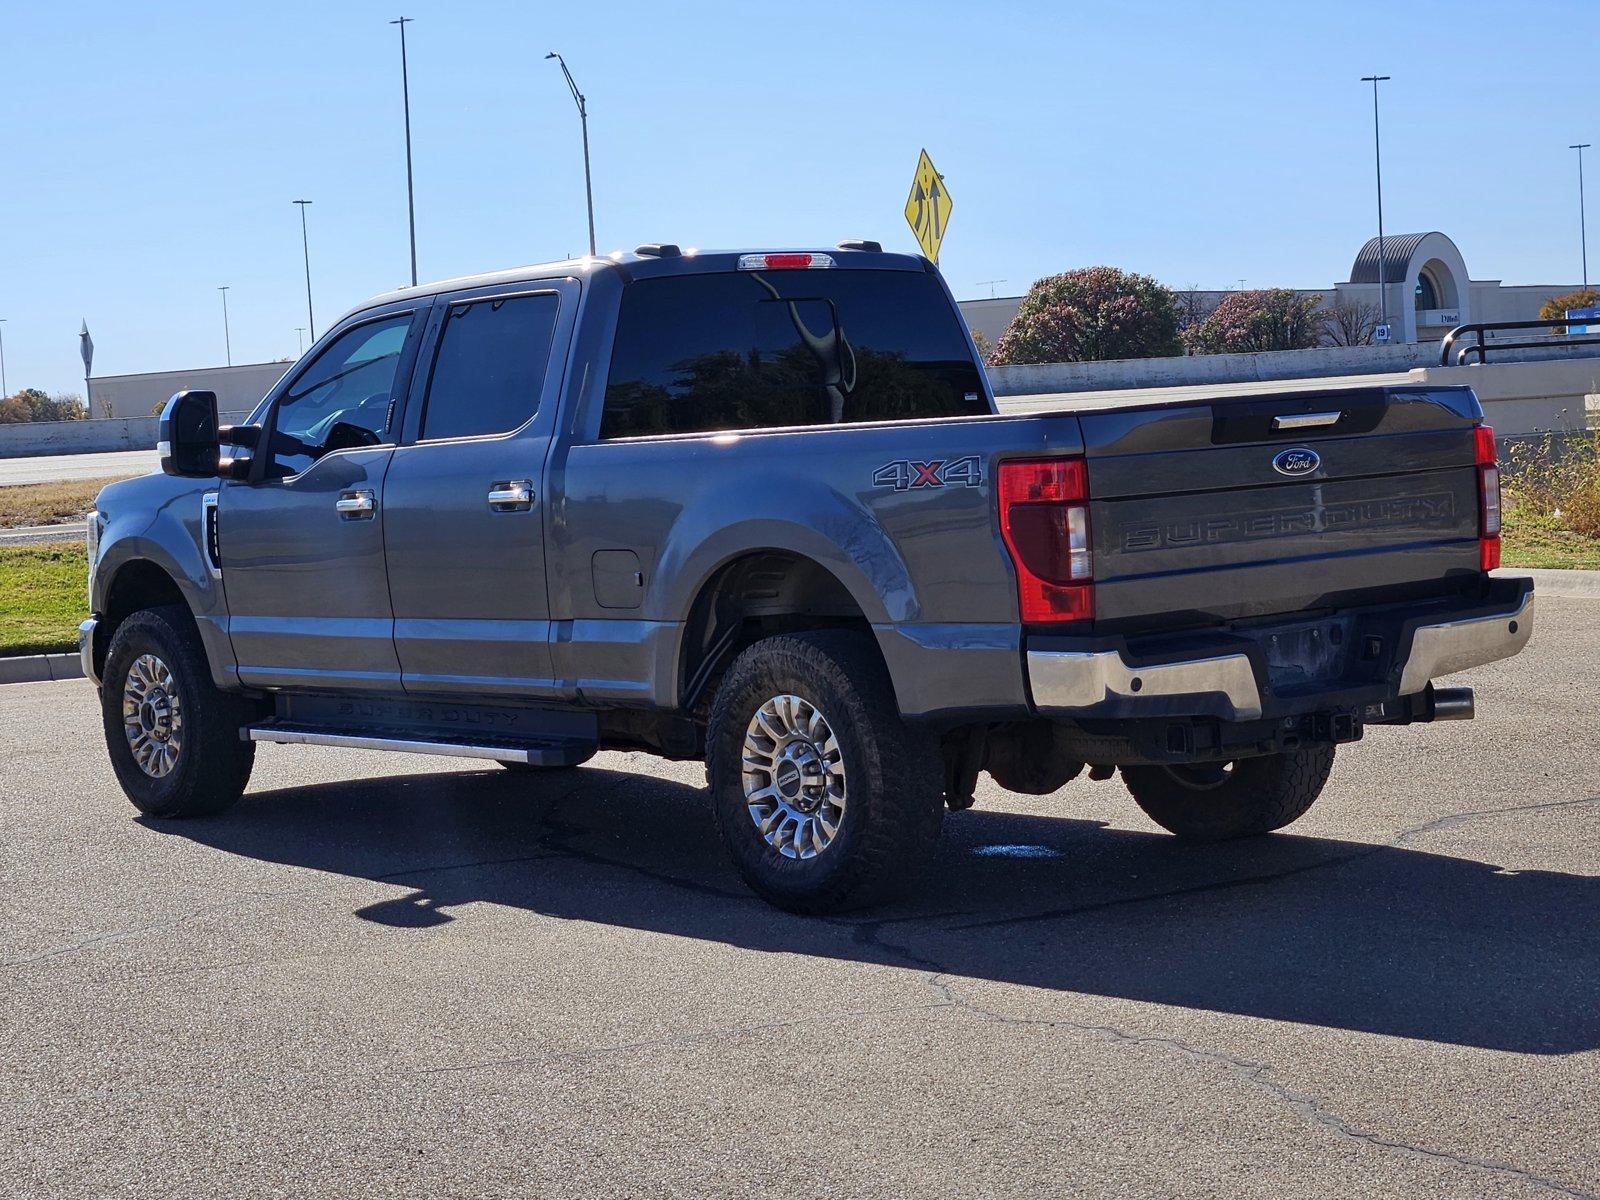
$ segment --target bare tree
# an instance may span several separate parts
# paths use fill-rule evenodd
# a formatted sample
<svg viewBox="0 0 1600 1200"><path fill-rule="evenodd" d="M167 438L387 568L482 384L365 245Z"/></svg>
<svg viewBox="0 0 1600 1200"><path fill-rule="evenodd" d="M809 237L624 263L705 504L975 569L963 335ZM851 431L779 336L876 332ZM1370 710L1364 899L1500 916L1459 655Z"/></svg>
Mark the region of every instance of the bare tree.
<svg viewBox="0 0 1600 1200"><path fill-rule="evenodd" d="M1380 316L1377 306L1363 301L1342 298L1326 310L1325 338L1328 344L1336 346L1354 346L1371 344Z"/></svg>
<svg viewBox="0 0 1600 1200"><path fill-rule="evenodd" d="M1192 283L1186 287L1176 292L1180 332L1203 322L1209 317L1216 307L1206 292L1202 291L1197 284Z"/></svg>

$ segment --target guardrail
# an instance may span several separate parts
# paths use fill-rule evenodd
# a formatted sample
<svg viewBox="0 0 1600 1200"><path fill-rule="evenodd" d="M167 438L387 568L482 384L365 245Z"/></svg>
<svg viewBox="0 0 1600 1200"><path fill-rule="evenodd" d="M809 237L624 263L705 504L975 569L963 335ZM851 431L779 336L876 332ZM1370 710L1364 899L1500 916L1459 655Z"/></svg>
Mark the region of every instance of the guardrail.
<svg viewBox="0 0 1600 1200"><path fill-rule="evenodd" d="M1515 341L1489 338L1486 334L1497 331L1536 329L1563 330L1570 325L1594 319L1599 326L1600 319L1564 318L1556 319L1471 323L1458 326L1445 335L1441 342L1440 367L1467 365L1470 355L1477 354L1479 364L1486 363L1490 349L1498 351L1600 345L1600 336L1588 337L1562 336L1559 341L1550 338L1528 341ZM1461 346L1452 362L1451 351L1457 341L1467 335L1476 335L1476 343Z"/></svg>

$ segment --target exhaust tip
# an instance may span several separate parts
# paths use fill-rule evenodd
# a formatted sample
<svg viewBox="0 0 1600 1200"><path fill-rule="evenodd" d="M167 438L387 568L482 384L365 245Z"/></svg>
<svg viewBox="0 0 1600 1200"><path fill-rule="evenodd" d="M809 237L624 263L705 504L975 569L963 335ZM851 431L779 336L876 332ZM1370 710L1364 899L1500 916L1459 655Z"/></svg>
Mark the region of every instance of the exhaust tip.
<svg viewBox="0 0 1600 1200"><path fill-rule="evenodd" d="M1473 687L1434 688L1432 697L1433 720L1469 720L1475 718L1475 700Z"/></svg>

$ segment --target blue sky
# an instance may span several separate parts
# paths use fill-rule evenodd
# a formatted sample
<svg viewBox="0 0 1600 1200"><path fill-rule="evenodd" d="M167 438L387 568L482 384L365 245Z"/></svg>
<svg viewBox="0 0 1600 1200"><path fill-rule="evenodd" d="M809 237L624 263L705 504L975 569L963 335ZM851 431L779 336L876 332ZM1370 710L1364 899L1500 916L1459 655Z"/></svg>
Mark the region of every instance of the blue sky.
<svg viewBox="0 0 1600 1200"><path fill-rule="evenodd" d="M954 3L589 3L581 5L343 0L135 5L85 1L10 6L3 22L7 82L0 92L0 306L9 386L81 391L76 331L86 317L96 343L96 375L222 363L219 285L228 283L235 363L293 356L306 312L296 197L309 197L312 273L319 329L353 303L408 279L398 44L389 17L414 16L409 30L420 274L427 279L553 258L585 248L577 115L547 49L561 49L589 98L600 250L657 240L704 246L826 245L852 235L912 249L901 212L920 148L927 146L956 203L941 263L959 297L1020 292L1039 274L1103 262L1150 273L1174 286L1322 286L1345 277L1354 251L1374 230L1370 93L1358 76L1383 72L1386 230L1443 229L1459 242L1473 276L1532 284L1579 277L1575 160L1568 143L1600 140L1600 114L1582 98L1600 40L1600 5L1589 3L1401 5Z"/></svg>

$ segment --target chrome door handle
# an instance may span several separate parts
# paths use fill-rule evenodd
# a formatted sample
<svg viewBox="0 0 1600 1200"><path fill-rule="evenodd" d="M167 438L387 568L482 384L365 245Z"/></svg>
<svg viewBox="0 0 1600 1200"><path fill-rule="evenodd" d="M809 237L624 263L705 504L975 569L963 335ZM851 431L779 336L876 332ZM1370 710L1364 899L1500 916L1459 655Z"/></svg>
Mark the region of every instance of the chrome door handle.
<svg viewBox="0 0 1600 1200"><path fill-rule="evenodd" d="M368 489L357 489L341 493L335 504L336 511L342 519L349 520L366 519L371 517L376 509L375 493Z"/></svg>
<svg viewBox="0 0 1600 1200"><path fill-rule="evenodd" d="M1274 416L1271 424L1272 430L1290 430L1328 426L1336 424L1344 415L1342 411L1312 413Z"/></svg>
<svg viewBox="0 0 1600 1200"><path fill-rule="evenodd" d="M496 511L527 511L531 509L534 499L534 488L531 480L494 481L487 495L487 501L490 508Z"/></svg>

